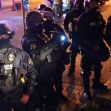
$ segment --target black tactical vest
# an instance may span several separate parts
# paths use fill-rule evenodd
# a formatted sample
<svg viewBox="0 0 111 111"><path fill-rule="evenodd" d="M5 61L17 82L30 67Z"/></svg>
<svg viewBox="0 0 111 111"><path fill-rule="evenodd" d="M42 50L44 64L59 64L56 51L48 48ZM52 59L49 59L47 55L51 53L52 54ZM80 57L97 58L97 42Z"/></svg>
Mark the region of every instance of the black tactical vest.
<svg viewBox="0 0 111 111"><path fill-rule="evenodd" d="M3 92L7 92L11 90L16 87L19 83L19 81L17 81L19 77L17 77L18 75L17 76L18 70L14 67L16 67L15 63L16 64L15 60L16 62L16 55L17 57L16 50L14 48L10 47L11 48L5 48L1 50L0 51L0 89L4 90L3 91Z"/></svg>

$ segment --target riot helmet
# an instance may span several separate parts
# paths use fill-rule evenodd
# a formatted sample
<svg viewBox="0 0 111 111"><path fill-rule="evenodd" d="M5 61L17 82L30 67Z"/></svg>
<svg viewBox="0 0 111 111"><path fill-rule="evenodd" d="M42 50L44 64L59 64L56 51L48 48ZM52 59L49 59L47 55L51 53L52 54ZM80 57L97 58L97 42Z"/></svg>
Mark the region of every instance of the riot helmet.
<svg viewBox="0 0 111 111"><path fill-rule="evenodd" d="M33 32L40 33L41 33L43 29L42 26L43 19L41 14L38 12L36 11L32 11L28 13L26 18L26 22L27 28L28 29Z"/></svg>
<svg viewBox="0 0 111 111"><path fill-rule="evenodd" d="M14 32L15 31L12 31L11 27L7 24L1 22L0 25L0 39L9 39L13 38Z"/></svg>
<svg viewBox="0 0 111 111"><path fill-rule="evenodd" d="M47 6L45 4L41 4L37 7L37 11L43 11Z"/></svg>
<svg viewBox="0 0 111 111"><path fill-rule="evenodd" d="M12 39L14 35L14 31L12 29L9 25L10 24L3 23L5 22L0 21L0 48L2 48L7 47L10 43L10 39Z"/></svg>
<svg viewBox="0 0 111 111"><path fill-rule="evenodd" d="M55 17L55 13L52 8L48 7L47 7L43 10L45 11L42 11L43 18L47 20L53 21Z"/></svg>

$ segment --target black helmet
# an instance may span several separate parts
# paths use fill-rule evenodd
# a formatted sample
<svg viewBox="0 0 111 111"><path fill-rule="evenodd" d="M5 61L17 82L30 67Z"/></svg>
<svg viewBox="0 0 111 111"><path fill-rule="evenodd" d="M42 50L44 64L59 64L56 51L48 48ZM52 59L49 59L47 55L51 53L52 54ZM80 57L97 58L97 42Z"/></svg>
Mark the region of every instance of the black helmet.
<svg viewBox="0 0 111 111"><path fill-rule="evenodd" d="M45 9L47 6L45 4L41 4L37 7L37 11L41 11Z"/></svg>
<svg viewBox="0 0 111 111"><path fill-rule="evenodd" d="M34 27L40 24L42 24L43 20L42 15L38 12L36 11L32 11L28 13L26 19L27 28L28 27Z"/></svg>
<svg viewBox="0 0 111 111"><path fill-rule="evenodd" d="M54 17L55 15L55 13L53 9L49 7L47 7L43 10L46 11L48 11L53 13Z"/></svg>
<svg viewBox="0 0 111 111"><path fill-rule="evenodd" d="M11 39L13 37L14 33L14 32L9 25L3 22L0 22L0 40L1 38L6 39ZM6 36L7 34L7 37L4 37L4 34Z"/></svg>
<svg viewBox="0 0 111 111"><path fill-rule="evenodd" d="M54 20L55 16L55 13L53 9L49 7L47 7L43 10L45 11L42 11L43 17L47 19L48 20Z"/></svg>

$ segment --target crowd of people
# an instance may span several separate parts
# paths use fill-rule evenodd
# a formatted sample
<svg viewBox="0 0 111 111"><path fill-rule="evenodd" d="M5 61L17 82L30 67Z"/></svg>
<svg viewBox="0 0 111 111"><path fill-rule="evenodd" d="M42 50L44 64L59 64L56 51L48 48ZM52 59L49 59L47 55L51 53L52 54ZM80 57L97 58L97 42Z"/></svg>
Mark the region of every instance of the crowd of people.
<svg viewBox="0 0 111 111"><path fill-rule="evenodd" d="M82 78L83 82L83 93L82 97L88 101L92 101L92 93L91 89L94 91L104 92L107 93L108 91L107 87L100 81L101 77L101 71L102 67L101 62L107 61L110 56L111 38L111 15L108 19L107 24L103 18L103 17L98 9L99 8L97 0L76 0L74 8L66 14L64 21L63 28L59 25L55 23L54 19L55 17L55 13L51 7L47 7L46 5L42 4L34 11L30 11L27 15L26 20L26 29L24 33L21 41L22 49L19 49L14 46L12 46L10 41L14 36L14 32L10 26L4 22L0 21L0 109L3 111L13 111L11 110L18 111L56 111L57 106L61 101L66 102L68 101L68 98L64 96L63 92L62 81L62 75L65 70L65 65L70 64L69 72L68 73L68 78L75 74L75 62L78 52L81 56L80 65L81 72L80 74ZM91 86L90 81L90 75L93 70L94 74L94 78ZM68 41L67 34L71 40L71 42ZM72 53L67 52L68 47Z"/></svg>

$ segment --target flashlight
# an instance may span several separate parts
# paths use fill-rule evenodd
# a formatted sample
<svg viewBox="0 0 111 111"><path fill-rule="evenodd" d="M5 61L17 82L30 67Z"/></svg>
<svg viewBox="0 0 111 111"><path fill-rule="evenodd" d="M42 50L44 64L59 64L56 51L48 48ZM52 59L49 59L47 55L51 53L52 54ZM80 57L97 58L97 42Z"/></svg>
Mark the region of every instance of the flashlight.
<svg viewBox="0 0 111 111"><path fill-rule="evenodd" d="M66 37L62 35L61 35L60 39L61 41L65 41Z"/></svg>

